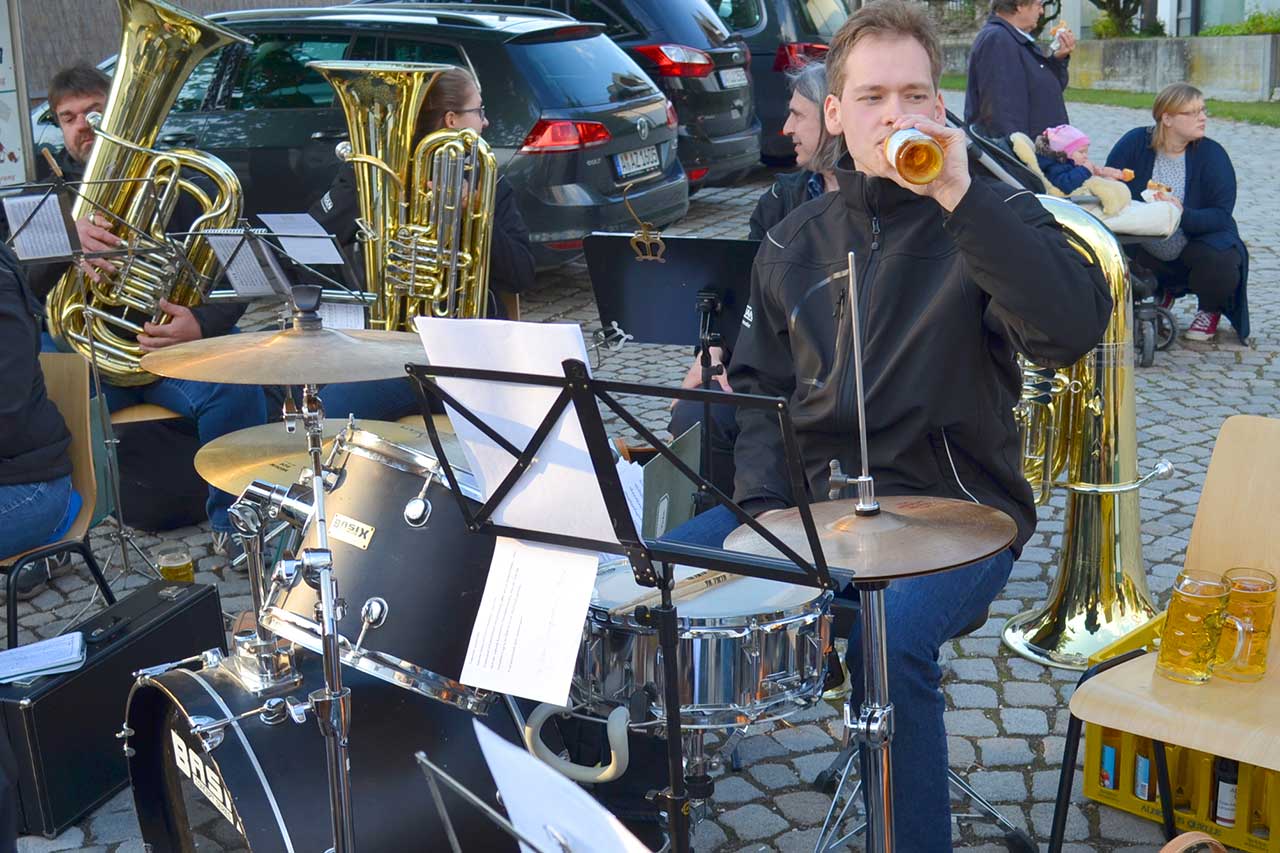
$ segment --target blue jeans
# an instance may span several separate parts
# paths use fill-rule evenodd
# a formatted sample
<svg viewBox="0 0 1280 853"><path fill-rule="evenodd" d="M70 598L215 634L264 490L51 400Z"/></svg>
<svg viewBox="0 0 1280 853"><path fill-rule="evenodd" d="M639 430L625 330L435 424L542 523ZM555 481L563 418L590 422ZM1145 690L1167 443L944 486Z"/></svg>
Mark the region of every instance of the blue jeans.
<svg viewBox="0 0 1280 853"><path fill-rule="evenodd" d="M104 393L109 409L113 412L132 405L147 403L162 406L195 423L201 445L240 429L266 423L266 406L262 388L257 385L237 385L162 378L148 385L123 387L104 384ZM210 486L206 508L214 531L228 533L232 531L227 512L236 497Z"/></svg>
<svg viewBox="0 0 1280 853"><path fill-rule="evenodd" d="M65 475L51 481L0 486L0 558L7 558L51 542L63 526L71 503L72 492L71 475Z"/></svg>
<svg viewBox="0 0 1280 853"><path fill-rule="evenodd" d="M408 415L421 413L417 394L409 377L326 385L319 393L327 418L344 418L353 413L357 419L393 421Z"/></svg>
<svg viewBox="0 0 1280 853"><path fill-rule="evenodd" d="M1007 581L1013 565L1012 551L1006 550L987 560L960 569L891 582L885 592L889 692L894 709L895 731L891 746L896 849L918 853L952 850L946 733L944 726L945 699L940 689L941 671L937 660L941 646L984 614ZM739 523L725 507L712 508L668 534L665 538L716 547ZM848 659L854 709L860 706L864 693L860 625L856 624L849 640Z"/></svg>

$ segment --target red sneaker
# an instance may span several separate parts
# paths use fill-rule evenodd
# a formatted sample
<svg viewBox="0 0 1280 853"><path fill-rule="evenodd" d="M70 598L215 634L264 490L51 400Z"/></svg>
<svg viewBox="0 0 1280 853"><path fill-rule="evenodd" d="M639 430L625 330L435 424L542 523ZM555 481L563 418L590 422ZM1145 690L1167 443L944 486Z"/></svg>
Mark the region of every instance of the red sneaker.
<svg viewBox="0 0 1280 853"><path fill-rule="evenodd" d="M1197 311L1191 324L1184 333L1184 338L1191 341L1204 342L1213 340L1216 334L1221 314L1216 312Z"/></svg>

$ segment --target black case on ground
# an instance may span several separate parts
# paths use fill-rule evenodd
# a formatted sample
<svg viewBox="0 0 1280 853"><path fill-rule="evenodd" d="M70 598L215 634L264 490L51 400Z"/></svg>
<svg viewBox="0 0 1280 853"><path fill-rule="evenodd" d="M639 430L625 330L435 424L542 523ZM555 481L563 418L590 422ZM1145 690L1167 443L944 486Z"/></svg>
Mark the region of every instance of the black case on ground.
<svg viewBox="0 0 1280 853"><path fill-rule="evenodd" d="M127 766L117 734L122 729L126 703L137 670L195 655L214 647L227 650L219 596L214 586L156 581L142 587L77 626L86 636L86 662L80 670L41 678L30 686L0 685L0 750L12 751L0 765L16 769L18 832L54 837L128 784Z"/></svg>

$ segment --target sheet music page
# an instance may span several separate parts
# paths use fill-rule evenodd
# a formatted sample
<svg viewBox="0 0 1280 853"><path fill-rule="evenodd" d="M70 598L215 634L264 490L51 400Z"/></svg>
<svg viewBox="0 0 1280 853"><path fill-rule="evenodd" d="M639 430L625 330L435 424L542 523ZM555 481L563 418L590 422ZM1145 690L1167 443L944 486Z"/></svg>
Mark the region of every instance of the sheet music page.
<svg viewBox="0 0 1280 853"><path fill-rule="evenodd" d="M460 677L462 684L558 705L566 704L588 607L596 578L597 554L498 537L493 558Z"/></svg>
<svg viewBox="0 0 1280 853"><path fill-rule="evenodd" d="M617 543L589 455L579 419L570 405L552 429L534 461L492 516L497 524ZM526 323L498 320L416 319L429 364L507 371L563 377L562 361L571 358L588 363L580 326L567 323ZM561 389L474 380L440 379L440 386L515 446L524 449ZM487 497L494 491L517 460L452 409L447 412L481 491Z"/></svg>
<svg viewBox="0 0 1280 853"><path fill-rule="evenodd" d="M624 825L578 785L527 752L495 734L477 718L473 721L478 742L512 824L526 837L545 851L569 850L573 853L649 853L649 849L636 838ZM531 849L522 843L522 851L532 853Z"/></svg>
<svg viewBox="0 0 1280 853"><path fill-rule="evenodd" d="M83 633L77 631L0 652L0 683L38 674L49 674L77 669L84 663L86 651Z"/></svg>
<svg viewBox="0 0 1280 853"><path fill-rule="evenodd" d="M263 213L256 215L273 233L277 234L282 249L295 261L309 265L323 264L342 265L345 261L324 228L306 212L294 213ZM284 236L282 235L315 235L314 237Z"/></svg>
<svg viewBox="0 0 1280 853"><path fill-rule="evenodd" d="M5 212L12 233L17 233L14 243L14 249L19 259L25 261L57 257L66 257L72 254L72 247L56 194L48 194L8 196L3 199Z"/></svg>
<svg viewBox="0 0 1280 853"><path fill-rule="evenodd" d="M329 329L363 329L365 325L364 307L358 304L322 302L317 311L322 320L323 327Z"/></svg>
<svg viewBox="0 0 1280 853"><path fill-rule="evenodd" d="M251 248L245 241L243 232L236 231L228 233L205 232L205 236L214 252L219 262L226 270L228 280L237 295L246 298L258 298L275 296L276 292Z"/></svg>

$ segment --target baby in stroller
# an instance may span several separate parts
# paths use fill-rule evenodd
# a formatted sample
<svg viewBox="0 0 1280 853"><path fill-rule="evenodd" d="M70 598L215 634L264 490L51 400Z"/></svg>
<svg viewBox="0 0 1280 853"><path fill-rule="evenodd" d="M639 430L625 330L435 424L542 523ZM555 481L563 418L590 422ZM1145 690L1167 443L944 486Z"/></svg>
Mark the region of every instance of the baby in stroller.
<svg viewBox="0 0 1280 853"><path fill-rule="evenodd" d="M1133 174L1131 170L1096 165L1090 161L1088 156L1090 141L1085 133L1072 125L1064 124L1047 129L1035 139L1035 151L1038 163L1046 179L1065 194L1069 195L1084 184L1090 177L1097 176L1120 181L1132 180Z"/></svg>

